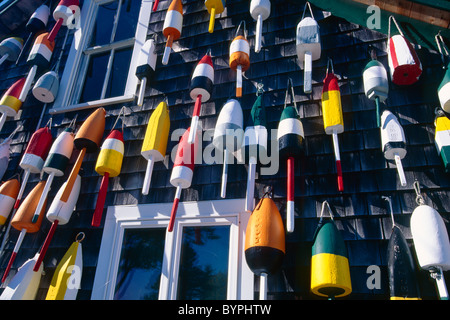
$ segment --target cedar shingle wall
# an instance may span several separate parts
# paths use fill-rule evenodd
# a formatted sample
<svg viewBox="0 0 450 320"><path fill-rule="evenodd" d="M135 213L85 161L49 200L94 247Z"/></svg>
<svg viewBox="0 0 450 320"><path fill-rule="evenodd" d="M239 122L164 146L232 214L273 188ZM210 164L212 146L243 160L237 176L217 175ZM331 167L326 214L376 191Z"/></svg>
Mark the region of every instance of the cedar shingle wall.
<svg viewBox="0 0 450 320"><path fill-rule="evenodd" d="M314 8L314 14L321 28L322 51L321 60L313 62L313 94L303 94L303 76L297 63L295 47L296 26L302 15L304 1L272 1L272 13L263 25L263 49L257 55L254 51L254 37L255 23L249 15L249 1L229 0L224 14L216 19L214 34L207 32L209 16L202 1L183 1L185 11L182 36L175 42L168 66L160 64L165 40L161 32L169 1L161 1L157 12L152 13L148 34L157 33L158 62L155 81L147 86L145 103L142 109L129 103L125 120L125 155L121 175L111 179L105 206L165 202L172 202L175 191L169 181L172 162L155 163L150 194L143 197L141 189L147 162L139 154L147 122L152 111L166 96L171 116L171 131L189 126L194 103L189 96L189 82L194 67L207 50L211 49L215 71L215 84L211 100L202 106L201 119L204 129L214 128L218 113L228 98L234 97L235 75L228 67L228 48L239 22L245 19L251 47L251 68L245 73L244 92L241 103L246 119L255 100L256 82L262 81L265 89L265 103L269 129L276 129L283 108L287 79L293 79L296 100L306 137L306 156L296 168L296 213L295 232L287 236L287 253L282 270L269 278L269 298L284 299L316 298L309 293L309 272L311 244L323 201L328 200L347 245L351 270L353 293L347 298L385 299L389 297L386 264L386 248L392 226L387 204L380 196L391 196L396 221L411 243L409 224L410 216L416 205L412 183L416 179L420 182L426 203L437 209L445 220L448 230L450 177L445 172L434 145L434 110L438 105L436 89L443 76L439 54L423 49L417 50L424 69L421 79L412 86L401 88L391 84L387 106L399 119L406 134L408 154L403 162L408 183L406 187L399 185L395 164L386 162L381 151L380 133L375 120L375 105L364 96L362 71L368 60L368 46L374 46L380 61L387 67L386 36L338 18ZM93 229L90 225L101 178L94 170L97 154L87 154L82 167L82 193L69 224L58 227L45 259L45 275L42 279L38 299L45 297L55 266L80 230L87 234L83 244L84 264L83 277L78 299L90 299L103 227ZM324 133L320 99L328 56L333 59L335 72L339 79L344 115L345 132L339 135L345 192L337 192L332 139ZM43 106L30 95L17 119L7 121L0 136L5 139L19 123L26 127L16 135L11 148L11 159L5 179L20 171L17 165L28 140L35 128ZM222 164L212 165L196 165L192 187L182 192L182 201L219 200ZM284 219L285 215L286 166L281 162L279 172L273 176L260 176L256 182L256 196L262 196L264 186L273 185L275 200ZM40 248L51 225L45 220L40 231L25 238L11 274ZM229 166L227 198L245 198L247 167L241 164ZM19 77L29 70L23 63L16 67L6 62L0 69L0 91L4 91ZM367 265L381 265L383 279L381 290L367 290ZM57 136L69 123L76 112L53 115L53 137ZM436 298L436 290L426 271L419 273L423 298ZM4 271L18 234L14 229L0 263L0 269ZM106 135L111 130L122 105L107 107ZM64 177L55 179L48 198L50 202L71 171L70 165ZM31 175L25 194L39 181L38 175ZM78 126L93 110L78 111ZM53 60L58 56L63 37L60 32ZM168 154L178 142L169 141ZM41 122L44 126L50 117L47 113ZM79 153L73 153L71 165Z"/></svg>

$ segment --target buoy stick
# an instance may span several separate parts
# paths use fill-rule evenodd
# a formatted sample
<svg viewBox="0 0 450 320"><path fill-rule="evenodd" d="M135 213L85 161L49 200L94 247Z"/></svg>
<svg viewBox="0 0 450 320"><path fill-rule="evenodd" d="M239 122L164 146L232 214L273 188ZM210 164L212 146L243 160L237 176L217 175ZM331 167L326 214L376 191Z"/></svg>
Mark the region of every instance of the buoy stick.
<svg viewBox="0 0 450 320"><path fill-rule="evenodd" d="M147 195L148 194L151 181L152 173L154 165L153 155L151 155L147 163L147 167L143 184L142 193L143 195Z"/></svg>
<svg viewBox="0 0 450 320"><path fill-rule="evenodd" d="M311 93L312 91L312 54L310 51L306 51L304 55L304 92L307 93Z"/></svg>
<svg viewBox="0 0 450 320"><path fill-rule="evenodd" d="M0 130L2 129L4 124L6 121L7 117L6 113L2 112L0 118Z"/></svg>
<svg viewBox="0 0 450 320"><path fill-rule="evenodd" d="M109 172L105 172L105 173L102 179L100 188L94 213L91 225L97 228L100 224L102 216L104 204L105 203L108 186L109 176Z"/></svg>
<svg viewBox="0 0 450 320"><path fill-rule="evenodd" d="M228 171L228 152L226 148L225 147L224 152L223 167L222 178L221 193L221 197L224 198L226 197L226 190Z"/></svg>
<svg viewBox="0 0 450 320"><path fill-rule="evenodd" d="M188 138L188 142L189 144L193 144L195 142L195 138L197 130L199 117L201 109L201 101L202 95L198 95L196 99L195 105L191 122L191 127Z"/></svg>
<svg viewBox="0 0 450 320"><path fill-rule="evenodd" d="M47 250L55 232L57 225L58 227L59 220L54 220L48 233L43 245L41 249L37 260L33 269L33 271L37 272L45 256Z"/></svg>
<svg viewBox="0 0 450 320"><path fill-rule="evenodd" d="M182 189L181 186L177 186L176 193L173 204L172 208L171 215L168 227L168 232L172 232L173 230L175 219L177 211L180 198Z"/></svg>
<svg viewBox="0 0 450 320"><path fill-rule="evenodd" d="M344 188L343 185L343 181L341 164L339 148L338 136L336 132L333 132L332 136L333 138L333 143L336 161L337 178L338 186L338 190L342 192Z"/></svg>
<svg viewBox="0 0 450 320"><path fill-rule="evenodd" d="M63 18L59 18L58 20L47 37L47 40L51 42L55 40L57 33L58 35L59 30L61 27L64 21L64 19Z"/></svg>
<svg viewBox="0 0 450 320"><path fill-rule="evenodd" d="M256 30L255 48L255 52L259 53L261 49L261 45L262 29L262 18L261 14L259 14L257 19Z"/></svg>
<svg viewBox="0 0 450 320"><path fill-rule="evenodd" d="M260 292L259 299L262 300L267 300L267 282L268 274L266 273L261 273L260 276Z"/></svg>
<svg viewBox="0 0 450 320"><path fill-rule="evenodd" d="M216 11L215 7L212 7L211 9L210 18L209 27L208 29L209 33L213 33L214 29L215 19L215 11Z"/></svg>
<svg viewBox="0 0 450 320"><path fill-rule="evenodd" d="M3 55L0 59L0 67L4 61L6 61L9 56L9 54L7 53Z"/></svg>
<svg viewBox="0 0 450 320"><path fill-rule="evenodd" d="M236 97L241 97L242 95L242 66L240 65L238 65L236 71L237 71L236 75L237 79L236 77L237 82L236 87Z"/></svg>
<svg viewBox="0 0 450 320"><path fill-rule="evenodd" d="M449 297L444 277L442 268L440 266L436 268L438 269L431 272L431 276L435 279L440 297L441 300L449 300Z"/></svg>
<svg viewBox="0 0 450 320"><path fill-rule="evenodd" d="M256 158L252 156L249 160L249 165L247 181L247 188L246 197L245 210L250 212L253 211L254 195L255 184L256 168L256 162L257 164Z"/></svg>
<svg viewBox="0 0 450 320"><path fill-rule="evenodd" d="M402 186L406 186L406 180L402 164L400 156L397 154L395 154L394 157L397 169L401 183Z"/></svg>
<svg viewBox="0 0 450 320"><path fill-rule="evenodd" d="M79 170L80 170L83 159L86 152L86 148L83 148L80 152L73 168L67 181L67 183L62 195L61 196L60 200L63 202L67 202L68 199L72 190L74 184L76 180Z"/></svg>
<svg viewBox="0 0 450 320"><path fill-rule="evenodd" d="M22 48L22 49L17 58L15 64L17 65L19 62L23 54L27 49L29 45L30 40L33 38L33 33L30 33Z"/></svg>
<svg viewBox="0 0 450 320"><path fill-rule="evenodd" d="M52 171L49 175L44 188L38 204L32 219L32 223L38 222L37 221L39 216L46 199L51 186L52 182L54 178L55 173L53 172Z"/></svg>
<svg viewBox="0 0 450 320"><path fill-rule="evenodd" d="M22 229L17 240L14 248L9 261L7 267L3 276L2 281L3 282L5 281L8 275L14 261L20 248L27 231L26 229Z"/></svg>
<svg viewBox="0 0 450 320"><path fill-rule="evenodd" d="M287 160L287 200L286 219L286 223L287 231L289 232L293 232L294 230L294 210L295 212L294 203L294 157L288 157Z"/></svg>
<svg viewBox="0 0 450 320"><path fill-rule="evenodd" d="M144 105L143 104L143 102L145 91L147 80L147 78L145 77L141 79L140 87L138 99L137 105L140 106Z"/></svg>
<svg viewBox="0 0 450 320"><path fill-rule="evenodd" d="M155 0L152 10L155 11L153 12L157 11L158 6L159 2L159 0Z"/></svg>
<svg viewBox="0 0 450 320"><path fill-rule="evenodd" d="M380 100L378 96L376 96L375 99L376 108L376 112L377 126L379 127L381 126L380 107Z"/></svg>
<svg viewBox="0 0 450 320"><path fill-rule="evenodd" d="M27 96L30 89L35 76L37 71L38 66L37 65L33 65L33 66L30 70L27 77L21 92L19 98L20 101L24 102Z"/></svg>
<svg viewBox="0 0 450 320"><path fill-rule="evenodd" d="M173 37L170 33L169 36L168 36L164 52L162 60L163 65L167 65L168 63L171 51L171 49L173 42Z"/></svg>

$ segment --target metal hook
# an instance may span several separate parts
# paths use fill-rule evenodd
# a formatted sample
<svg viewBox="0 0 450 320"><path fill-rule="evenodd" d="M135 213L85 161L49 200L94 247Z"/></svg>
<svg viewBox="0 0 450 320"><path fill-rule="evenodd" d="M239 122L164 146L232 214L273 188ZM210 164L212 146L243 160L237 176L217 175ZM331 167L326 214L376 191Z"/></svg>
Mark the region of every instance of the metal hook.
<svg viewBox="0 0 450 320"><path fill-rule="evenodd" d="M75 239L75 241L79 243L83 241L85 237L85 233L83 232L79 232L81 233L78 233ZM81 238L78 237L82 236L81 237Z"/></svg>
<svg viewBox="0 0 450 320"><path fill-rule="evenodd" d="M331 69L333 74L334 74L334 67L332 59L328 57L327 64L326 74L328 75L329 65L331 65Z"/></svg>
<svg viewBox="0 0 450 320"><path fill-rule="evenodd" d="M74 132L75 130L76 120L78 116L78 114L74 115L76 116L70 121L72 122L70 122L68 127L72 129Z"/></svg>
<svg viewBox="0 0 450 320"><path fill-rule="evenodd" d="M393 228L396 225L395 222L394 218L392 205L391 198L386 196L382 196L382 200L383 199L389 203L390 213L392 221Z"/></svg>
<svg viewBox="0 0 450 320"><path fill-rule="evenodd" d="M246 24L245 20L242 20L239 24L237 29L236 32L235 37L237 37L242 24L244 24L244 36L246 40L247 38L247 33Z"/></svg>
<svg viewBox="0 0 450 320"><path fill-rule="evenodd" d="M293 79L289 78L288 79L285 96L284 108L286 108L287 102L287 100L289 88L291 88L291 98L295 108L297 111L298 112L297 106L296 104L294 92L292 80Z"/></svg>
<svg viewBox="0 0 450 320"><path fill-rule="evenodd" d="M328 202L328 201L325 200L322 204L321 212L320 216L321 220L323 219L323 215L325 207L325 205L327 206L328 210L329 213L332 220L334 221L334 217L333 216L332 211Z"/></svg>
<svg viewBox="0 0 450 320"><path fill-rule="evenodd" d="M52 117L50 117L50 118L46 125L49 129L51 129L52 123Z"/></svg>
<svg viewBox="0 0 450 320"><path fill-rule="evenodd" d="M258 82L256 88L257 86L256 96L258 96L264 92L263 86L264 88L264 86L265 85L260 82Z"/></svg>
<svg viewBox="0 0 450 320"><path fill-rule="evenodd" d="M305 14L306 8L307 5L308 7L312 18L314 19L314 17L312 9L310 3L307 1L305 4L302 16L302 21L303 19Z"/></svg>
<svg viewBox="0 0 450 320"><path fill-rule="evenodd" d="M425 203L422 195L421 194L420 186L418 181L416 179L413 184L416 195L416 203L419 205L424 205L424 203Z"/></svg>

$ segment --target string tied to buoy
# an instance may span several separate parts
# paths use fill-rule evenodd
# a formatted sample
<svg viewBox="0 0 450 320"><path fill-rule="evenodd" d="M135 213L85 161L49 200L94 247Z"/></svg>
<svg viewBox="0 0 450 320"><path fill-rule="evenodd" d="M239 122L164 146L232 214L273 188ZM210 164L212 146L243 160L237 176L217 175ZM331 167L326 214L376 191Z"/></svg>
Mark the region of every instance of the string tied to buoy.
<svg viewBox="0 0 450 320"><path fill-rule="evenodd" d="M411 232L418 261L421 268L430 272L430 276L436 281L437 289L441 300L448 300L449 296L443 275L443 271L450 270L450 243L447 230L444 221L438 212L433 208L425 204L424 198L421 194L419 182L415 179L414 186L414 190L416 194L416 203L419 205L414 210L412 214L410 223L411 227Z"/></svg>

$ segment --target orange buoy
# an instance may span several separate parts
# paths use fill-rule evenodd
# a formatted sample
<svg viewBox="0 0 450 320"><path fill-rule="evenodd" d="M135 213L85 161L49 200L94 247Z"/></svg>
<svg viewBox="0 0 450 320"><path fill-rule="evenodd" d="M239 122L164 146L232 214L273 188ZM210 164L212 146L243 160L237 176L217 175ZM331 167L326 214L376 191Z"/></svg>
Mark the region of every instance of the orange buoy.
<svg viewBox="0 0 450 320"><path fill-rule="evenodd" d="M167 39L166 45L162 59L162 63L165 65L168 63L173 41L175 41L179 39L181 35L183 22L183 8L181 0L173 0L170 5L167 12L164 22L163 29L163 34Z"/></svg>
<svg viewBox="0 0 450 320"><path fill-rule="evenodd" d="M249 69L250 65L250 61L249 57L250 51L250 47L247 39L245 27L241 31L240 24L237 30L236 35L231 44L229 50L229 65L231 69L236 71L236 97L242 97L242 73Z"/></svg>

